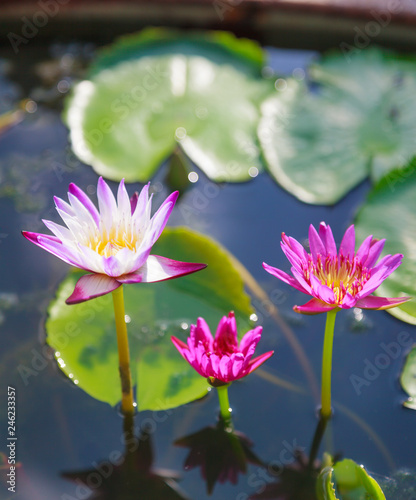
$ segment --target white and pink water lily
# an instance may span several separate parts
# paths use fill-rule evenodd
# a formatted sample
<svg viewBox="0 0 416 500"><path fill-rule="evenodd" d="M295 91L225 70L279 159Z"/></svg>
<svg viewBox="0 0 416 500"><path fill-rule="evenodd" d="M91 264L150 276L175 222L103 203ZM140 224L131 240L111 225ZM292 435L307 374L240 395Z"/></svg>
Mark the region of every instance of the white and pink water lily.
<svg viewBox="0 0 416 500"><path fill-rule="evenodd" d="M55 236L24 231L23 235L30 241L71 265L92 273L82 276L78 281L72 294L67 300L67 304L76 304L112 292L123 284L163 281L192 273L205 268L205 264L181 262L150 254L152 248L164 229L178 196L178 192L172 193L162 204L155 214L151 217L152 194L149 197L149 184L144 186L140 193L135 193L130 200L123 179L119 185L116 199L106 182L100 177L97 188L98 209L85 193L73 183L69 184L68 197L69 203L57 197L54 198L56 208L67 228L48 220L42 221Z"/></svg>

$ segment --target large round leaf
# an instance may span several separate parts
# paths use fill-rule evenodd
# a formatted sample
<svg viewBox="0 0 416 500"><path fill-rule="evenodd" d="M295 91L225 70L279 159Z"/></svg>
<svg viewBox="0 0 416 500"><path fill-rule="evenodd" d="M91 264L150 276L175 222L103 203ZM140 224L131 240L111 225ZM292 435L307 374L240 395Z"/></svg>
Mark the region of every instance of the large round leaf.
<svg viewBox="0 0 416 500"><path fill-rule="evenodd" d="M154 249L154 253L185 261L204 262L208 264L207 269L189 276L160 283L128 285L124 286L133 379L137 384L137 397L139 410L161 410L181 405L207 394L208 385L206 380L195 372L182 358L170 340L172 334L184 340L189 333L189 325L196 322L198 316L205 317L214 334L220 318L231 310L235 311L241 334L248 328L249 315L253 312L248 295L244 291L243 280L235 269L226 251L222 249L212 240L185 229L166 229ZM114 406L120 400L121 390L118 369L118 358L114 317L111 294L77 305L67 306L64 301L71 293L77 280L83 273L78 271L70 273L61 285L49 308L49 316L46 324L47 341L57 352L58 361L65 374L92 396Z"/></svg>
<svg viewBox="0 0 416 500"><path fill-rule="evenodd" d="M259 116L259 103L270 90L270 84L260 77L261 48L246 40L239 41L227 34L181 36L176 33L152 30L121 41L105 51L92 70L90 78L77 84L68 102L65 115L70 131L72 147L81 160L92 165L97 172L112 180L147 181L163 161L179 146L211 179L218 181L241 181L250 179L249 171L251 167L262 168L256 134Z"/></svg>
<svg viewBox="0 0 416 500"><path fill-rule="evenodd" d="M380 286L375 292L376 295L390 297L399 297L405 295L416 297L416 160L414 160L404 169L393 171L380 181L370 194L366 202L358 214L356 220L356 228L357 240L361 241L367 236L371 234L380 239L385 238L384 254L391 254L399 253L404 255L402 264ZM387 310L393 315L402 320L412 324L416 324L416 298L415 298L398 307Z"/></svg>
<svg viewBox="0 0 416 500"><path fill-rule="evenodd" d="M262 117L259 128L259 136L268 168L279 183L302 201L319 204L330 204L336 202L369 175L376 180L392 169L407 163L416 152L416 123L414 119L416 108L414 97L416 90L416 62L395 59L378 49L369 49L353 56L348 60L339 52L327 57L309 69L313 85L312 90L304 83L289 79L278 94L265 101L262 106Z"/></svg>

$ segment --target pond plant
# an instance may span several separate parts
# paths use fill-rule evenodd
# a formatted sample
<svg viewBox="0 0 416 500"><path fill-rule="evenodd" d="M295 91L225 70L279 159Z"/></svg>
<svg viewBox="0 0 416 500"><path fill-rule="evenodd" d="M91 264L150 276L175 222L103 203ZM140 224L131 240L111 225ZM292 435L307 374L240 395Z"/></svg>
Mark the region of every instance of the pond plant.
<svg viewBox="0 0 416 500"><path fill-rule="evenodd" d="M282 232L281 248L291 264L291 275L263 262L265 271L311 298L306 304L293 306L295 312L305 315L327 313L322 356L320 417L308 455L294 447L291 457L263 489L241 499L316 500L385 500L383 491L360 464L336 454L317 458L321 443L332 416L331 391L332 357L336 314L342 309L391 309L410 301L413 279L401 280L408 268L414 277L413 245L407 228L414 226L415 159L413 97L416 86L415 60L398 61L378 48L364 51L347 64L334 54L309 67L309 82L290 77L282 79L265 67L265 52L254 42L223 33L205 34L149 29L120 41L100 54L84 80L74 86L64 112L75 154L108 179L119 181L117 197L101 176L97 186L98 208L78 185L70 183L67 202L55 196L56 209L66 227L46 219L42 221L53 235L22 231L26 239L77 269L64 280L48 311L47 340L63 370L68 362L66 373L78 386L97 399L115 406L120 389L126 447L117 466L90 498L127 499L140 493L150 498L187 498L176 484L177 472L154 469L150 429L136 433L132 376L145 379L147 394L137 395L139 410L163 411L202 398L213 387L218 394L220 411L217 423L175 440L174 445L189 448L185 469L200 467L210 495L216 482L236 484L250 463L269 472L274 469L252 452L252 442L235 428L227 390L231 383L245 378L273 355L273 350L253 357L264 328L255 325L259 309L271 317L267 294L236 258L207 237L184 227L164 230L180 193L176 190L165 199L153 216L150 182L129 198L124 181L148 181L167 157L183 158L181 192L199 177L187 175L191 160L212 182L238 182L251 180L264 170L298 199L315 204L335 203L369 175L377 184L355 223L346 230L338 250L330 225L309 226L309 251L298 241ZM141 287L129 287L124 298L122 285L160 282L189 275L206 268L206 264L185 262L151 254L154 244L160 254L210 264L206 272L182 280L170 290L159 288L151 298L141 293ZM400 382L410 397L405 406L415 409L416 346L408 356ZM57 345L62 326L68 319L82 334L59 354ZM61 474L79 485L96 472L89 468ZM415 323L415 301L397 309L396 317ZM104 295L112 293L117 341L113 348L112 309L107 313ZM372 81L382 81L374 99L368 99L363 87L373 89ZM76 309L93 298L99 314ZM214 337L210 331L214 316L234 310L220 320ZM5 116L0 131L23 114ZM383 282L402 264L402 252L410 255L393 279ZM163 307L170 300L177 316L172 319ZM222 189L213 183L212 195L205 196L211 202ZM120 377L116 376L111 356L117 354ZM252 305L244 286L262 303ZM379 212L387 208L394 215L383 218ZM132 320L133 335L128 340L127 325ZM96 328L84 328L87 315ZM393 232L388 241L373 237ZM355 251L356 233L364 240ZM115 396L109 378L116 380ZM328 177L322 182L323 164ZM189 317L199 318L190 327ZM386 244L388 255L380 257ZM135 311L126 315L126 305ZM189 364L182 362L174 347ZM177 169L171 161L170 174ZM413 483L405 491L414 491Z"/></svg>
<svg viewBox="0 0 416 500"><path fill-rule="evenodd" d="M380 310L395 307L409 300L409 297L390 298L378 297L371 295L379 286L401 263L403 255L399 254L385 256L377 263L383 249L385 240L378 240L369 235L355 253L355 232L353 224L346 230L338 251L330 226L322 222L319 228L319 234L311 224L309 230L309 241L310 253L308 253L298 241L282 233L281 247L292 266L291 268L292 276L263 262L264 269L274 276L302 292L313 297L305 305L294 305L294 311L303 314L312 314L327 313L322 361L321 415L327 418L331 415L331 387L332 351L336 314L342 309L358 308Z"/></svg>
<svg viewBox="0 0 416 500"><path fill-rule="evenodd" d="M177 192L172 193L164 202L154 215L150 218L152 197L149 197L149 185L144 186L140 194L136 193L129 199L123 179L118 186L117 202L107 183L100 177L98 181L97 192L99 211L84 192L74 184L70 184L68 194L69 203L55 196L56 208L67 228L45 219L44 223L54 236L23 231L23 235L30 241L71 265L92 273L84 275L79 279L71 296L66 300L67 304L77 304L112 292L116 324L122 392L122 411L128 413L134 412L133 390L131 380L128 339L125 318L123 291L122 284L128 284L161 281L178 277L203 269L206 265L181 262L150 254L152 247L162 233L178 196Z"/></svg>

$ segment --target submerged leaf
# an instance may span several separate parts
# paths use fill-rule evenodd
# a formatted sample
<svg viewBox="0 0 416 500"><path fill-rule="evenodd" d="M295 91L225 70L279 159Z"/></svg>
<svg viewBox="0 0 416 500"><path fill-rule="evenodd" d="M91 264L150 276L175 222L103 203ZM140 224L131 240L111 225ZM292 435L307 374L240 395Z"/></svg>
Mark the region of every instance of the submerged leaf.
<svg viewBox="0 0 416 500"><path fill-rule="evenodd" d="M181 35L177 32L151 29L121 40L105 51L93 68L89 79L78 84L67 102L66 121L70 129L72 147L81 160L92 165L97 172L112 180L147 181L167 157L179 146L193 162L215 181L241 181L250 179L249 168L262 169L256 135L259 113L259 103L270 90L271 84L261 78L262 50L252 41L235 39L232 35L223 33Z"/></svg>
<svg viewBox="0 0 416 500"><path fill-rule="evenodd" d="M241 277L232 264L229 256L218 244L206 237L182 228L166 229L153 249L156 254L188 261L200 261L208 264L208 268L201 273L159 283L125 285L125 304L130 346L132 377L138 388L138 409L161 410L181 405L207 394L208 382L194 371L178 354L170 339L171 334L185 339L190 324L195 323L198 316L203 316L213 328L224 313L234 309L242 333L250 328L248 318L253 311ZM76 305L67 306L64 301L72 292L76 281L84 273L77 271L69 274L59 288L57 296L50 305L46 327L48 344L54 347L59 365L66 375L93 397L113 405L119 402L121 391L118 370L118 354L111 294Z"/></svg>
<svg viewBox="0 0 416 500"><path fill-rule="evenodd" d="M408 400L403 403L404 407L410 408L416 410L416 343L412 349L407 356L405 364L402 371L400 379L401 385L403 389L409 396Z"/></svg>
<svg viewBox="0 0 416 500"><path fill-rule="evenodd" d="M392 275L378 287L374 293L379 296L388 297L398 297L406 295L413 297L411 300L399 306L388 310L389 313L403 321L416 325L416 256L415 252L416 244L416 158L405 168L396 170L386 175L371 191L366 202L357 215L355 225L357 240L362 240L370 234L379 239L386 238L384 249L384 254L393 254L400 253L404 255L402 263Z"/></svg>

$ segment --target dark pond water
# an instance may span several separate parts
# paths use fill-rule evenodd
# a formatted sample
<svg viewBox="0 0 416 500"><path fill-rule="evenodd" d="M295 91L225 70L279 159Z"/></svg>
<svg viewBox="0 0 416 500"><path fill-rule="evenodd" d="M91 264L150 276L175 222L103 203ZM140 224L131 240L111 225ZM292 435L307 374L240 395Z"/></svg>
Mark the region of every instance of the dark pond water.
<svg viewBox="0 0 416 500"><path fill-rule="evenodd" d="M7 48L1 52L5 60L0 86L3 104L29 96L39 98L38 109L0 136L0 319L1 323L0 376L1 453L8 454L6 436L7 386L15 387L17 396L17 457L21 465L17 477L17 494L12 494L0 484L2 497L23 500L67 500L87 498L134 498L113 493L100 497L88 496L78 483L62 477L63 473L91 470L125 449L121 441L123 421L115 409L90 397L63 376L55 362L47 359L44 349L44 324L47 306L69 266L27 242L20 234L20 230L43 231L42 217L57 220L52 200L53 194L65 198L68 185L72 181L93 194L98 177L90 167L81 164L72 156L67 140L67 130L61 122L59 92L55 91L57 81L70 81L71 70L63 69L48 87L36 74L40 63L57 55L71 62L71 51L87 60L92 48L83 46L38 47L29 45L15 58ZM212 184L200 172L199 179L181 197L169 221L170 225L185 225L217 240L237 257L271 296L279 296L278 308L288 328L293 331L307 356L316 379L320 378L320 364L325 316L303 317L292 312L292 306L305 298L263 271L262 261L287 270L288 264L280 248L280 233L284 231L302 241L306 239L309 223L316 225L323 220L330 224L338 243L366 195L370 186L363 184L334 207L309 206L301 203L283 190L265 173L247 183L221 186L212 190ZM397 342L399 338L416 339L416 328L396 320L386 312L343 312L338 315L334 347L333 392L335 416L326 433L320 452L338 453L363 464L378 480L391 476L399 469L416 469L415 413L400 406L405 397L399 386L398 378L406 351L404 346L397 355L389 355L387 365L369 374L366 367L377 362L385 344ZM255 375L232 385L229 391L235 427L252 441L254 453L269 466L269 472L277 471L293 462L293 447L308 453L316 426L316 401L298 359L279 326L265 312L261 301L253 299L264 333L258 351L276 350L267 364L267 371L300 387L302 392L285 389ZM219 402L213 390L204 400L166 412L143 412L136 417L136 426L149 428L154 468L174 470L181 474L180 487L191 499L244 500L277 479L258 465L249 465L246 475L240 475L237 484L216 484L212 495L208 496L200 468L184 470L183 465L189 450L172 445L175 440L216 423ZM313 53L272 50L270 65L276 70L289 74L297 68L304 68ZM163 185L166 168L162 168L152 182L162 189L156 196L156 207L170 189ZM138 485L136 498L150 499L169 498L164 494ZM362 377L369 383L357 389L351 382L351 375ZM31 368L30 377L21 377L21 367ZM4 73L9 62L12 66L9 76Z"/></svg>

